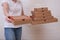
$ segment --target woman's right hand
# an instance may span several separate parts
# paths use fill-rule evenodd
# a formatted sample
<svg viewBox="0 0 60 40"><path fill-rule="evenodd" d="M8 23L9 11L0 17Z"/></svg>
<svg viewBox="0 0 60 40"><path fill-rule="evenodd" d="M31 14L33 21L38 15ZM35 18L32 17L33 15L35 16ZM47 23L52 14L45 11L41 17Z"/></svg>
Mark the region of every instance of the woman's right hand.
<svg viewBox="0 0 60 40"><path fill-rule="evenodd" d="M7 16L6 19L8 22L12 22L13 20L10 18L9 17L11 16Z"/></svg>

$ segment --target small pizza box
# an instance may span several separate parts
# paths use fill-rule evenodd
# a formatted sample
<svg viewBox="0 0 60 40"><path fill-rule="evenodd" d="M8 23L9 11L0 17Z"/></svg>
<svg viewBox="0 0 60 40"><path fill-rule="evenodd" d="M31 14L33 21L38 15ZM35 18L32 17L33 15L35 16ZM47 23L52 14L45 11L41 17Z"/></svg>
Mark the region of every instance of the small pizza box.
<svg viewBox="0 0 60 40"><path fill-rule="evenodd" d="M24 19L20 17L22 16L14 16L13 19L15 19L11 22L15 25L19 25L22 24L31 23L32 19Z"/></svg>
<svg viewBox="0 0 60 40"><path fill-rule="evenodd" d="M44 8L34 8L35 13L36 12L39 12L48 11L48 8L46 7Z"/></svg>

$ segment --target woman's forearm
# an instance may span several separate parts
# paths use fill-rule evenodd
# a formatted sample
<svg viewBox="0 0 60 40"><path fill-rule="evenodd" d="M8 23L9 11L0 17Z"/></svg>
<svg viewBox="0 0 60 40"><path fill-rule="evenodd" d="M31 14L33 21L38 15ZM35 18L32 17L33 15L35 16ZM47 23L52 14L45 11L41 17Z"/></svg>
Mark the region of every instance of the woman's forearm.
<svg viewBox="0 0 60 40"><path fill-rule="evenodd" d="M4 15L7 16L9 16L9 7L7 3L4 3L3 6Z"/></svg>
<svg viewBox="0 0 60 40"><path fill-rule="evenodd" d="M4 8L4 14L5 16L9 16L9 12L7 12Z"/></svg>

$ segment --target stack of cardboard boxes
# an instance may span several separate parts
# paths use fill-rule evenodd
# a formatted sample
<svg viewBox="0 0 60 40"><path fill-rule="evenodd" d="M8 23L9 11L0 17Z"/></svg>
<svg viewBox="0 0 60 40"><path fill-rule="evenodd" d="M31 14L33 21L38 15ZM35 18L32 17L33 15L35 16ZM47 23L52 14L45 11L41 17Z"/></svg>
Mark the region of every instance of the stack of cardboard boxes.
<svg viewBox="0 0 60 40"><path fill-rule="evenodd" d="M14 16L14 21L12 22L14 25L27 24L29 23L34 24L41 24L46 23L57 22L58 21L56 17L55 19L54 15L53 17L50 10L49 11L47 7L42 7L44 8L34 8L34 11L31 11L32 14L31 19L21 19L21 17L19 16Z"/></svg>
<svg viewBox="0 0 60 40"><path fill-rule="evenodd" d="M57 18L53 17L50 10L49 11L47 7L43 7L45 8L34 8L34 11L31 11L32 15L32 24L40 24L53 22L57 22L58 21Z"/></svg>

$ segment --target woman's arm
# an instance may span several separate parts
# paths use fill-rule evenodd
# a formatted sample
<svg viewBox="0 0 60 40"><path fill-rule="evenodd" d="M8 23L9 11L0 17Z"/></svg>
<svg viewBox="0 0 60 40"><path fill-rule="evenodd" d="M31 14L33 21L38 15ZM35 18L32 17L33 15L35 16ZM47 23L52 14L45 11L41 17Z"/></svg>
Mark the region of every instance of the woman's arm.
<svg viewBox="0 0 60 40"><path fill-rule="evenodd" d="M2 4L3 8L3 11L5 15L5 17L8 22L12 22L12 20L8 17L10 17L9 12L9 7L8 2L7 4L6 2Z"/></svg>
<svg viewBox="0 0 60 40"><path fill-rule="evenodd" d="M24 11L22 6L21 13L21 15L24 15Z"/></svg>
<svg viewBox="0 0 60 40"><path fill-rule="evenodd" d="M3 9L5 16L9 16L9 7L8 3L5 2L3 5L2 3Z"/></svg>

